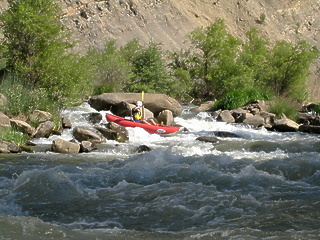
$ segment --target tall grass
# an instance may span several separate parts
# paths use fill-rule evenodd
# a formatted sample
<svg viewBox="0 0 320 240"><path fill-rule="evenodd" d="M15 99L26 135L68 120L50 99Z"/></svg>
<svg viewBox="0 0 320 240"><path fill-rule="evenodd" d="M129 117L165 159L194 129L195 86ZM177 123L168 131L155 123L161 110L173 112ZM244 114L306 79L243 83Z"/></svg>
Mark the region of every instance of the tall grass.
<svg viewBox="0 0 320 240"><path fill-rule="evenodd" d="M13 116L21 114L27 114L31 112L36 109L50 112L57 113L59 108L57 103L54 103L50 98L48 94L46 89L42 88L38 88L34 86L29 84L18 77L10 74L7 74L3 79L0 85L0 92L6 96L8 103L6 106L1 106L0 112L1 111L5 112L8 116Z"/></svg>
<svg viewBox="0 0 320 240"><path fill-rule="evenodd" d="M298 114L300 108L299 104L298 104L291 100L286 98L276 98L270 106L268 110L270 112L276 114L277 118L280 118L282 114L284 114L290 119L295 121L297 120Z"/></svg>
<svg viewBox="0 0 320 240"><path fill-rule="evenodd" d="M225 110L226 109L230 110L245 106L247 104L254 101L259 100L270 100L272 95L271 93L265 90L253 89L249 88L251 89L237 89L229 91L223 98L219 100L215 103L214 107L216 110L219 109Z"/></svg>

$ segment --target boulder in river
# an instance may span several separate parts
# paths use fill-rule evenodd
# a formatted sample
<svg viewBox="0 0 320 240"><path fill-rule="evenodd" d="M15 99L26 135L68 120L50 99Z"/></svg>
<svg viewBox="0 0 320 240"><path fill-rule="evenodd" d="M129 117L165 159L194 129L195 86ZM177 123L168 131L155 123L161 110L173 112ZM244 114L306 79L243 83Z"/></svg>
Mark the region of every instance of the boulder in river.
<svg viewBox="0 0 320 240"><path fill-rule="evenodd" d="M79 153L80 149L80 144L73 142L69 142L62 139L57 139L53 141L52 146L52 151L56 152L57 153L70 153L68 154L75 153Z"/></svg>
<svg viewBox="0 0 320 240"><path fill-rule="evenodd" d="M93 143L101 143L106 141L105 137L97 130L82 126L78 126L73 129L73 134L77 141L78 140L80 142L85 141L89 141Z"/></svg>
<svg viewBox="0 0 320 240"><path fill-rule="evenodd" d="M92 142L88 141L82 141L80 145L80 152L90 152L97 149L97 148Z"/></svg>
<svg viewBox="0 0 320 240"><path fill-rule="evenodd" d="M230 111L228 110L224 110L218 115L217 120L217 121L230 123L234 123L235 121L235 120Z"/></svg>
<svg viewBox="0 0 320 240"><path fill-rule="evenodd" d="M215 137L202 136L195 139L199 141L208 142L215 143L219 141L219 139Z"/></svg>
<svg viewBox="0 0 320 240"><path fill-rule="evenodd" d="M104 110L109 110L116 106L121 102L125 102L133 104L137 102L142 100L141 93L102 93L104 94L94 96L89 99L89 103L91 107L99 111ZM158 115L161 111L166 110L170 110L174 117L179 116L182 112L183 109L179 102L165 94L156 94L146 93L144 96L144 106L156 115Z"/></svg>
<svg viewBox="0 0 320 240"><path fill-rule="evenodd" d="M21 149L16 144L12 142L0 141L0 153L16 153L21 152Z"/></svg>
<svg viewBox="0 0 320 240"><path fill-rule="evenodd" d="M299 124L288 118L283 114L282 115L281 119L277 120L275 120L273 126L272 125L273 130L275 130L281 132L294 132L298 131L299 127Z"/></svg>
<svg viewBox="0 0 320 240"><path fill-rule="evenodd" d="M51 134L55 126L55 124L51 121L47 121L42 123L37 127L37 128L34 135L32 136L35 138L41 138L45 137L48 138Z"/></svg>

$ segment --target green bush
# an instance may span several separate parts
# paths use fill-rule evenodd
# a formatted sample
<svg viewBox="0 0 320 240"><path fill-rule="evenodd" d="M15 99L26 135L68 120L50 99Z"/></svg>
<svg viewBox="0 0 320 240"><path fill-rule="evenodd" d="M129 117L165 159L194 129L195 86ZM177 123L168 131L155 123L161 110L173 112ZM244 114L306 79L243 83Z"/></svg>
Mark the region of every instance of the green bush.
<svg viewBox="0 0 320 240"><path fill-rule="evenodd" d="M270 112L276 114L276 118L280 118L282 114L284 114L290 119L296 121L297 119L297 115L299 111L300 107L297 103L292 101L292 100L285 98L278 98L273 101L268 110Z"/></svg>
<svg viewBox="0 0 320 240"><path fill-rule="evenodd" d="M221 99L216 102L214 106L214 109L218 110L219 109L226 110L226 109L230 110L245 106L247 104L254 101L259 100L270 100L272 96L272 94L265 90L252 89L250 88L248 89L239 89L233 90L229 92Z"/></svg>

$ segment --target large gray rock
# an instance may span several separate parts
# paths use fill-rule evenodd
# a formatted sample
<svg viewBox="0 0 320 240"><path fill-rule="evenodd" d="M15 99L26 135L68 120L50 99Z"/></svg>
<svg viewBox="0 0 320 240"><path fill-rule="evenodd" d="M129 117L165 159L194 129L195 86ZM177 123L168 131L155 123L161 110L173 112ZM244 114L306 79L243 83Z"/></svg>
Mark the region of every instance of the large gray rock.
<svg viewBox="0 0 320 240"><path fill-rule="evenodd" d="M78 126L73 129L73 134L77 141L78 140L80 142L85 141L89 141L93 143L101 143L106 141L105 137L97 130L82 126Z"/></svg>
<svg viewBox="0 0 320 240"><path fill-rule="evenodd" d="M11 142L0 141L0 153L16 153L21 152L21 150L15 143Z"/></svg>
<svg viewBox="0 0 320 240"><path fill-rule="evenodd" d="M157 118L158 123L166 125L172 125L174 124L174 120L172 112L169 110L162 110L164 111L160 112L159 116Z"/></svg>
<svg viewBox="0 0 320 240"><path fill-rule="evenodd" d="M36 138L41 138L45 137L48 138L52 133L54 129L55 125L52 121L48 121L41 123L37 128L33 137Z"/></svg>
<svg viewBox="0 0 320 240"><path fill-rule="evenodd" d="M120 102L125 102L133 104L138 101L141 101L142 97L140 93L106 93L91 97L88 101L91 107L99 111L104 110L111 110L117 106ZM144 96L144 106L156 115L158 115L161 111L166 110L170 110L174 117L179 116L182 112L182 106L174 99L164 94L156 94L146 93Z"/></svg>
<svg viewBox="0 0 320 240"><path fill-rule="evenodd" d="M273 129L280 132L294 132L298 131L299 127L299 124L298 124L292 120L288 118L283 114L282 113L282 118L278 120L275 120L273 125Z"/></svg>
<svg viewBox="0 0 320 240"><path fill-rule="evenodd" d="M59 153L79 153L80 149L80 144L73 142L69 142L62 139L57 139L53 141L52 146L52 151Z"/></svg>
<svg viewBox="0 0 320 240"><path fill-rule="evenodd" d="M255 127L259 127L263 126L265 122L264 120L265 119L260 116L256 115L257 116L252 116L248 118L243 121L244 124L247 124L251 125Z"/></svg>
<svg viewBox="0 0 320 240"><path fill-rule="evenodd" d="M320 134L320 126L310 125L300 125L298 131L302 132L311 133Z"/></svg>
<svg viewBox="0 0 320 240"><path fill-rule="evenodd" d="M92 152L92 151L97 149L97 148L92 142L88 141L82 141L80 145L80 152Z"/></svg>
<svg viewBox="0 0 320 240"><path fill-rule="evenodd" d="M116 129L118 130L112 129L101 127L96 127L96 128L106 139L110 140L114 140L120 142L127 142L129 139L129 135L127 130L126 129L122 130L120 130L121 128ZM119 125L114 123L112 124L117 125L120 127L122 127Z"/></svg>
<svg viewBox="0 0 320 240"><path fill-rule="evenodd" d="M228 110L223 110L219 115L217 118L217 121L230 123L234 123L235 121L235 120L230 111Z"/></svg>

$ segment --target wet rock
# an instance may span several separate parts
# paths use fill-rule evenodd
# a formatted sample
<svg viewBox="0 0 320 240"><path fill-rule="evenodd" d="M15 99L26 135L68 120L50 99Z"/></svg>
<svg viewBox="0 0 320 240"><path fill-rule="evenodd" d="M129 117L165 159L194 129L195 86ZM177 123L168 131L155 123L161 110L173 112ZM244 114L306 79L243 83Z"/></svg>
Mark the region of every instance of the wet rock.
<svg viewBox="0 0 320 240"><path fill-rule="evenodd" d="M70 153L68 154L75 153L79 153L80 149L80 144L72 142L69 142L62 139L57 139L53 141L52 146L52 151L56 152L57 153Z"/></svg>
<svg viewBox="0 0 320 240"><path fill-rule="evenodd" d="M199 106L193 107L195 108L190 109L190 111L195 112L199 112L210 111L212 109L215 102L216 101L208 101L204 103Z"/></svg>
<svg viewBox="0 0 320 240"><path fill-rule="evenodd" d="M249 148L249 151L254 152L260 152L262 151L268 153L276 151L279 149L281 149L281 145L279 143L263 141L256 141L258 142L254 142Z"/></svg>
<svg viewBox="0 0 320 240"><path fill-rule="evenodd" d="M24 121L20 120L12 119L10 119L11 126L16 128L21 131L30 135L34 135L33 134L35 131L35 129L30 125Z"/></svg>
<svg viewBox="0 0 320 240"><path fill-rule="evenodd" d="M292 120L288 118L283 114L282 113L282 118L278 120L275 120L275 121L272 127L274 131L275 130L281 132L294 132L298 131L299 127L299 124L298 124Z"/></svg>
<svg viewBox="0 0 320 240"><path fill-rule="evenodd" d="M166 125L172 125L174 124L174 120L172 112L169 110L165 110L161 111L159 115L156 119L157 119L158 123Z"/></svg>
<svg viewBox="0 0 320 240"><path fill-rule="evenodd" d="M232 115L234 118L236 123L241 123L246 119L254 115L250 113L249 114L248 110L242 109L243 108L240 108L232 110Z"/></svg>
<svg viewBox="0 0 320 240"><path fill-rule="evenodd" d="M97 148L92 142L88 141L82 141L80 145L80 152L92 152L92 151L97 149Z"/></svg>
<svg viewBox="0 0 320 240"><path fill-rule="evenodd" d="M240 138L240 136L236 134L231 132L221 131L215 131L213 132L215 136L220 137L229 138L227 137L232 138Z"/></svg>
<svg viewBox="0 0 320 240"><path fill-rule="evenodd" d="M106 139L110 140L114 140L118 142L127 142L129 139L129 135L126 129L119 128L115 130L107 128L101 127L96 127L96 128Z"/></svg>
<svg viewBox="0 0 320 240"><path fill-rule="evenodd" d="M65 128L69 129L72 128L72 124L70 120L71 119L69 119L65 117L63 117L62 120L62 127Z"/></svg>
<svg viewBox="0 0 320 240"><path fill-rule="evenodd" d="M90 113L88 119L89 122L93 124L95 124L100 123L100 122L102 119L102 115L98 112L92 112L94 113Z"/></svg>
<svg viewBox="0 0 320 240"><path fill-rule="evenodd" d="M203 137L199 137L195 139L199 141L208 142L215 143L219 141L219 139L215 137L201 136Z"/></svg>
<svg viewBox="0 0 320 240"><path fill-rule="evenodd" d="M259 115L264 119L264 122L265 126L268 125L272 125L274 122L276 118L276 115L275 114L264 111L261 111Z"/></svg>
<svg viewBox="0 0 320 240"><path fill-rule="evenodd" d="M51 135L53 130L55 126L55 124L51 121L47 121L45 122L40 124L36 130L34 135L32 136L35 138L43 138L43 137L47 138Z"/></svg>
<svg viewBox="0 0 320 240"><path fill-rule="evenodd" d="M221 111L221 112L217 118L217 121L221 122L234 123L235 121L235 120L230 111L228 110L225 110Z"/></svg>
<svg viewBox="0 0 320 240"><path fill-rule="evenodd" d="M12 142L0 141L0 153L17 153L21 152L21 151L20 147L16 145L16 144Z"/></svg>
<svg viewBox="0 0 320 240"><path fill-rule="evenodd" d="M134 152L140 153L145 152L151 151L151 148L145 145L142 145L140 146L135 149L134 148Z"/></svg>
<svg viewBox="0 0 320 240"><path fill-rule="evenodd" d="M80 142L85 141L89 141L93 143L101 143L106 141L105 137L97 130L88 128L89 127L78 126L74 128L73 133L74 137Z"/></svg>
<svg viewBox="0 0 320 240"><path fill-rule="evenodd" d="M8 143L3 141L0 141L0 153L10 153L10 151L8 147Z"/></svg>
<svg viewBox="0 0 320 240"><path fill-rule="evenodd" d="M265 119L260 116L256 115L254 116L252 116L248 118L243 121L244 124L248 124L253 126L255 127L259 127L263 126L265 121L263 120Z"/></svg>
<svg viewBox="0 0 320 240"><path fill-rule="evenodd" d="M320 126L308 125L300 125L298 129L298 131L307 133L311 133L320 134Z"/></svg>
<svg viewBox="0 0 320 240"><path fill-rule="evenodd" d="M104 110L109 110L113 107L117 106L121 102L125 102L133 104L138 101L141 101L141 97L142 97L140 93L103 93L103 94L91 97L88 101L91 107L99 111ZM182 112L182 106L174 99L164 94L156 94L146 93L144 96L144 106L157 116L161 111L166 110L170 110L174 117L179 116Z"/></svg>
<svg viewBox="0 0 320 240"><path fill-rule="evenodd" d="M20 148L22 152L32 153L36 152L33 150L34 149L28 146L20 146Z"/></svg>

